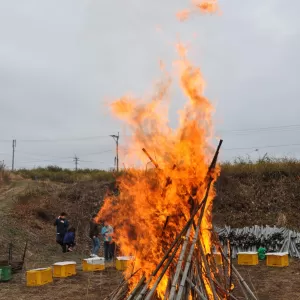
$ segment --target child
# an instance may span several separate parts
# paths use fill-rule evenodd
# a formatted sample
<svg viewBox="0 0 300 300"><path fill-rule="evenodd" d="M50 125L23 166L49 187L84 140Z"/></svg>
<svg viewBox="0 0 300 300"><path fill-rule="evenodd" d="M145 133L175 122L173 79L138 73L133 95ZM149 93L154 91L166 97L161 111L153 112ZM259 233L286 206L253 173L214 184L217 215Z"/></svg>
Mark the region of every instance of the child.
<svg viewBox="0 0 300 300"><path fill-rule="evenodd" d="M65 235L64 237L63 244L63 252L72 252L74 247L76 243L75 242L75 231L76 231L74 227L71 227Z"/></svg>

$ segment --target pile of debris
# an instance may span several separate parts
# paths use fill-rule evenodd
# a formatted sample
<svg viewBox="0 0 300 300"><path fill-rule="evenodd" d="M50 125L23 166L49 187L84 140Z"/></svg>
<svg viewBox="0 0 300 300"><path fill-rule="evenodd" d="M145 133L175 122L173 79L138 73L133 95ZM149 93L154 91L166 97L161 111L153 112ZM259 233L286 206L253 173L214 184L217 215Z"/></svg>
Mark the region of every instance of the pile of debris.
<svg viewBox="0 0 300 300"><path fill-rule="evenodd" d="M215 228L215 230L218 234L221 243L224 248L225 253L228 253L227 246L228 240L230 241L232 258L236 258L238 252L251 251L256 251L261 246L267 249L268 252L288 252L291 257L295 257L300 258L300 233L286 228L282 228L266 226L260 226L256 225L252 227L236 228L232 228L229 226L225 226L225 228Z"/></svg>

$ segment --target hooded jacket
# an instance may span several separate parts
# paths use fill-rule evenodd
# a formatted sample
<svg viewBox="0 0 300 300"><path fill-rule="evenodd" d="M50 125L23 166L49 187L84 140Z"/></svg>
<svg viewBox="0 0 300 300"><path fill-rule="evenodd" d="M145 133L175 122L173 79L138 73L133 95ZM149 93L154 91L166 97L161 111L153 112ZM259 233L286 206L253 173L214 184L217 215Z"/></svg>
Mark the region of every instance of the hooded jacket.
<svg viewBox="0 0 300 300"><path fill-rule="evenodd" d="M73 232L67 232L64 237L63 243L66 244L75 244L75 233Z"/></svg>

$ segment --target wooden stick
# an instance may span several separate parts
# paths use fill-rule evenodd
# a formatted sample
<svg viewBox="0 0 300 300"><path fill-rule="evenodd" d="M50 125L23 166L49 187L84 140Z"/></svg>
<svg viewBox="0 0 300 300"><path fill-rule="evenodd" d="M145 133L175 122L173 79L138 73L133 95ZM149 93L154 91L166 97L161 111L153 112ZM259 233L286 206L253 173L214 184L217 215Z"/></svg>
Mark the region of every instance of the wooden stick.
<svg viewBox="0 0 300 300"><path fill-rule="evenodd" d="M208 300L208 299L203 293L203 291L199 290L199 286L198 288L196 283L195 285L190 277L188 277L187 280L191 285L194 290L195 288L195 291L202 300ZM201 279L198 277L200 276L200 272L197 277L197 279L199 279L199 283L201 283ZM196 262L196 267L199 268L198 262L197 264ZM182 276L183 272L183 271L181 270L180 272ZM201 290L202 289L202 285L200 285ZM172 262L174 266L175 266L174 262Z"/></svg>
<svg viewBox="0 0 300 300"><path fill-rule="evenodd" d="M202 300L207 300L207 298L203 295L199 289L188 276L186 279L189 283L191 286Z"/></svg>
<svg viewBox="0 0 300 300"><path fill-rule="evenodd" d="M211 184L213 179L210 177L210 173L214 167L215 167L220 148L222 144L223 140L220 140L219 144L216 151L208 171L207 178L208 176L208 184L206 189L206 193L203 200L201 201L195 209L190 218L182 230L177 236L170 247L167 251L162 259L156 268L152 273L149 279L145 285L142 291L142 292L147 290L149 285L154 277L160 269L170 253L177 243L178 241L181 237L188 229L193 222L193 220L196 215L200 209L206 202ZM146 154L155 166L157 168L159 168L158 164L154 161L147 151L143 148L144 153ZM143 284L146 278L142 278L138 284L139 286ZM133 292L132 292L127 300L129 300L133 299ZM134 291L136 292L136 288Z"/></svg>
<svg viewBox="0 0 300 300"><path fill-rule="evenodd" d="M229 256L228 255L229 259L228 271L229 275L228 273L229 277L229 290L231 290L232 282L232 254L230 241L228 238L228 245L227 245Z"/></svg>
<svg viewBox="0 0 300 300"><path fill-rule="evenodd" d="M133 273L130 274L127 278L123 278L123 279L115 290L115 291L112 292L109 296L104 299L108 300L113 299L113 298L119 291L119 289L122 289L124 285L127 285L128 280L137 274L141 269L139 269Z"/></svg>
<svg viewBox="0 0 300 300"><path fill-rule="evenodd" d="M173 299L174 295L175 295L176 287L180 274L181 269L182 267L183 261L185 254L191 231L191 226L192 228L191 224L187 232L185 241L184 241L180 254L178 262L176 268L175 274L171 285L171 289L169 298L170 300Z"/></svg>
<svg viewBox="0 0 300 300"><path fill-rule="evenodd" d="M206 259L202 245L201 240L198 244L200 252L201 257L203 262L210 285L213 295L214 299L218 299L213 282L211 276L210 271L207 260Z"/></svg>
<svg viewBox="0 0 300 300"><path fill-rule="evenodd" d="M158 170L159 166L156 162L150 155L145 148L142 148L142 151L147 155L150 160Z"/></svg>
<svg viewBox="0 0 300 300"><path fill-rule="evenodd" d="M232 265L232 269L238 279L249 294L253 300L258 300L247 284L243 278L234 266L235 265ZM224 257L226 262L229 264L230 264L230 262L226 256L224 254L221 248L220 249L221 253Z"/></svg>
<svg viewBox="0 0 300 300"><path fill-rule="evenodd" d="M200 287L200 292L201 290L202 294L207 292L206 291L204 287L203 288L203 283L201 279L202 273L201 269L200 268L200 264L201 266L199 259L199 255L197 254L196 260L197 258L196 266L196 270L198 274L198 283ZM206 296L207 297L208 297L207 293Z"/></svg>
<svg viewBox="0 0 300 300"><path fill-rule="evenodd" d="M128 300L134 299L133 298L140 288L144 283L146 279L147 278L143 275L139 282L134 289L130 294L127 299Z"/></svg>
<svg viewBox="0 0 300 300"><path fill-rule="evenodd" d="M154 284L148 295L146 296L145 300L150 300L155 292L161 280L166 272L168 268L172 262L181 244L182 243L178 243L178 244L175 248L172 254L168 260L168 261L162 271L160 275ZM138 300L143 299L140 296L142 296L142 292L137 299Z"/></svg>
<svg viewBox="0 0 300 300"><path fill-rule="evenodd" d="M198 207L190 218L187 222L183 229L181 231L177 236L170 247L167 251L162 259L155 269L152 273L149 279L143 289L147 290L147 289L153 278L158 272L173 249L181 238L186 232L192 223L194 218L197 213L201 208L203 204L203 200L198 206ZM130 298L126 300L130 300L133 298ZM206 198L208 194L209 193L206 193ZM180 242L179 245L181 242L180 240Z"/></svg>
<svg viewBox="0 0 300 300"><path fill-rule="evenodd" d="M253 300L257 300L256 296L253 293L245 281L243 277L242 277L234 266L232 266L232 269L236 276L238 280L246 290Z"/></svg>
<svg viewBox="0 0 300 300"><path fill-rule="evenodd" d="M194 251L196 243L199 237L199 233L200 229L201 221L200 217L199 217L196 229L190 249L187 259L187 260L180 284L178 293L177 294L176 300L180 300L182 295L189 269L191 264L192 258ZM170 297L170 300L174 299Z"/></svg>
<svg viewBox="0 0 300 300"><path fill-rule="evenodd" d="M187 300L192 292L192 289L190 284L187 280L185 285L186 287ZM192 276L193 274L193 262L192 262L189 269L188 276Z"/></svg>

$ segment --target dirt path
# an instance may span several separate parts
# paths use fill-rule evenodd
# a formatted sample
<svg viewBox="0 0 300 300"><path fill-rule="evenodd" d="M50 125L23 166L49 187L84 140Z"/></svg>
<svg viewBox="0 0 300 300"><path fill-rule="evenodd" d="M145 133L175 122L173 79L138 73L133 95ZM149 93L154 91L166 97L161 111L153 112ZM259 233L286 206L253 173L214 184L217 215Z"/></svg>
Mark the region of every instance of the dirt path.
<svg viewBox="0 0 300 300"><path fill-rule="evenodd" d="M25 180L21 181L12 182L10 185L2 186L0 189L0 214L4 214L9 212L12 207L12 206L17 195L19 195L23 192L25 191L29 184L29 181Z"/></svg>

